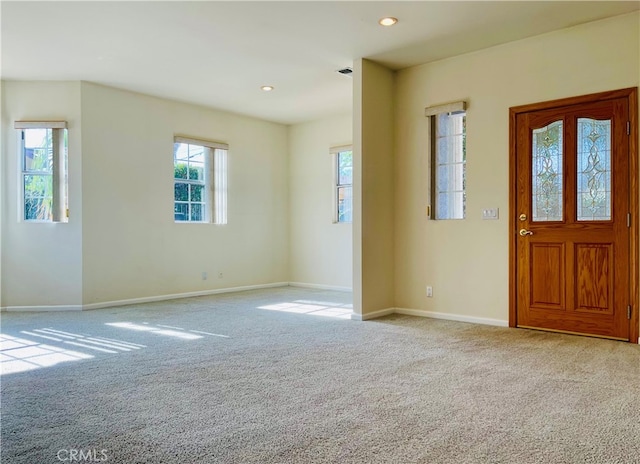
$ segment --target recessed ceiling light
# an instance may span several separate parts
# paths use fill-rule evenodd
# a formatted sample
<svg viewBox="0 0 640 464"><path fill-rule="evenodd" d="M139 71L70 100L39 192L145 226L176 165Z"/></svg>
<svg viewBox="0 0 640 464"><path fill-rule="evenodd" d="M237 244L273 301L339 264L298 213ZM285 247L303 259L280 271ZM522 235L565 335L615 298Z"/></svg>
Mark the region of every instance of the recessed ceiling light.
<svg viewBox="0 0 640 464"><path fill-rule="evenodd" d="M379 20L379 24L383 26L391 26L395 25L398 21L398 19L393 17L384 17Z"/></svg>
<svg viewBox="0 0 640 464"><path fill-rule="evenodd" d="M263 85L265 86L261 86L261 90L268 92L274 90L274 87L269 85Z"/></svg>

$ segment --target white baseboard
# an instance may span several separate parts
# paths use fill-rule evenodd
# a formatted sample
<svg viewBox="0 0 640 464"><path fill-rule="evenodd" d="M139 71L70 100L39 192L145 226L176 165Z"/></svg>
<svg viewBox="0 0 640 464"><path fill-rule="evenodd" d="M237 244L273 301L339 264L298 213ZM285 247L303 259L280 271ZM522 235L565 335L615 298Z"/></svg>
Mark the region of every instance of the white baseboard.
<svg viewBox="0 0 640 464"><path fill-rule="evenodd" d="M395 313L399 314L447 320L472 323L504 327L508 327L508 320L503 320L462 315L456 314L435 312L431 311L402 308L395 308Z"/></svg>
<svg viewBox="0 0 640 464"><path fill-rule="evenodd" d="M90 310L129 305L170 300L177 299L217 294L230 293L267 288L284 287L288 286L288 282L273 283L208 290L175 294L171 294L137 298L102 302L80 305L61 305L39 306L10 306L1 308L2 311L11 312L26 312L51 311Z"/></svg>
<svg viewBox="0 0 640 464"><path fill-rule="evenodd" d="M42 306L9 306L0 308L1 312L39 312L62 311L80 311L83 309L83 305L44 305Z"/></svg>
<svg viewBox="0 0 640 464"><path fill-rule="evenodd" d="M361 321L365 321L389 315L395 312L395 308L389 308L380 310L364 314L352 313L351 316L351 320Z"/></svg>
<svg viewBox="0 0 640 464"><path fill-rule="evenodd" d="M267 288L284 287L288 286L288 282L279 282L275 283L263 284L217 289L213 289L201 291L162 295L121 300L102 302L83 305L83 310L89 310L145 303L162 301L194 297L237 292Z"/></svg>
<svg viewBox="0 0 640 464"><path fill-rule="evenodd" d="M237 292L252 290L290 286L295 287L351 292L351 288L327 286L318 284L310 284L295 282L277 282L273 283L254 285L172 294L102 302L82 305L15 306L9 306L0 308L4 312L31 312L54 311L71 311L90 310L121 306L194 297ZM404 308L387 308L364 314L351 313L351 320L366 321L396 313L399 314L488 325L504 327L508 327L508 321L503 320L429 311Z"/></svg>
<svg viewBox="0 0 640 464"><path fill-rule="evenodd" d="M352 292L352 288L348 287L334 286L318 284L307 283L297 282L289 282L289 286L296 287L315 289L329 290L347 292Z"/></svg>

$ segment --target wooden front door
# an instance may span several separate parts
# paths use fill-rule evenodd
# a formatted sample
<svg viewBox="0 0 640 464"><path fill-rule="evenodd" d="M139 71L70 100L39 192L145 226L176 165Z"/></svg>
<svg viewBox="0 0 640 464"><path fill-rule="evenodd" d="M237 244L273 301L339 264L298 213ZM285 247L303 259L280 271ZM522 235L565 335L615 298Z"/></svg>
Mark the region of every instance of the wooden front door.
<svg viewBox="0 0 640 464"><path fill-rule="evenodd" d="M631 106L637 103L636 91L620 91L511 109L512 157L512 187L511 222L513 237L512 251L515 315L509 323L513 326L592 335L623 340L637 339L637 330L632 330L633 288L637 280L636 239L632 240L632 215L637 207L637 192L631 197L632 184L636 186L637 174L636 156L631 136Z"/></svg>

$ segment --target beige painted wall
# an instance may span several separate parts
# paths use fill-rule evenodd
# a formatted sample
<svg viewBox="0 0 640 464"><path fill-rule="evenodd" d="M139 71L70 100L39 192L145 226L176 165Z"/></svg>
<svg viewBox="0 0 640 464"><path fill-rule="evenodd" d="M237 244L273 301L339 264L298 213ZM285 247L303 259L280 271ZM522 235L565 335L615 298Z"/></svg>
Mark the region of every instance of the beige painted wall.
<svg viewBox="0 0 640 464"><path fill-rule="evenodd" d="M82 213L80 86L79 82L59 82L55 83L2 81L2 177L1 181L2 195L1 213L2 219L2 297L1 306L48 306L52 305L73 306L82 304ZM20 178L19 172L18 135L12 124L18 120L44 121L49 120L64 120L68 121L69 203L70 215L68 223L35 223L22 221L18 195Z"/></svg>
<svg viewBox="0 0 640 464"><path fill-rule="evenodd" d="M396 233L395 237L396 303L399 307L508 321L508 207L509 203L508 150L509 107L519 105L639 85L640 77L639 15L635 13L576 27L401 71L397 75L395 211ZM428 221L425 214L428 195L427 148L428 144L427 121L424 115L424 107L455 100L467 100L467 219L457 221ZM481 221L482 208L500 208L500 219L496 221ZM425 285L433 285L434 298L426 298Z"/></svg>
<svg viewBox="0 0 640 464"><path fill-rule="evenodd" d="M394 109L395 73L384 67L365 59L359 59L354 64L354 135L354 216L353 220L354 312L363 316L378 311L394 308L394 120Z"/></svg>
<svg viewBox="0 0 640 464"><path fill-rule="evenodd" d="M71 305L292 280L323 280L332 264L322 260L321 272L312 271L321 258L305 247L297 193L307 187L288 177L309 172L296 156L302 143L313 143L314 151L327 144L349 142L340 138L348 125L343 121L335 126L321 121L291 128L258 120L85 83L2 82L2 264L2 306ZM365 59L354 62L354 113L353 117L354 173L353 277L355 311L364 315L391 307L411 308L502 320L507 320L508 227L508 107L516 105L638 85L640 72L639 17L637 13L572 28L393 73ZM11 125L15 119L59 119L70 121L70 222L66 224L29 224L18 222L16 137ZM174 224L172 220L171 141L175 133L229 142L229 225ZM468 100L468 216L464 221L428 221L425 215L427 196L427 125L423 107L459 99ZM481 221L482 208L500 207L500 221ZM434 285L434 298L426 299L425 285ZM210 275L202 282L202 271Z"/></svg>
<svg viewBox="0 0 640 464"><path fill-rule="evenodd" d="M335 180L333 155L329 153L330 147L352 144L352 118L351 113L315 121L293 125L289 129L289 206L290 242L289 246L290 266L290 282L351 289L352 285L352 225L345 223L334 223L334 184Z"/></svg>
<svg viewBox="0 0 640 464"><path fill-rule="evenodd" d="M83 299L85 304L108 301L288 281L288 234L287 126L91 84L82 83L83 161ZM228 225L173 223L173 139L174 133L228 143ZM208 280L202 280L201 272L208 272Z"/></svg>

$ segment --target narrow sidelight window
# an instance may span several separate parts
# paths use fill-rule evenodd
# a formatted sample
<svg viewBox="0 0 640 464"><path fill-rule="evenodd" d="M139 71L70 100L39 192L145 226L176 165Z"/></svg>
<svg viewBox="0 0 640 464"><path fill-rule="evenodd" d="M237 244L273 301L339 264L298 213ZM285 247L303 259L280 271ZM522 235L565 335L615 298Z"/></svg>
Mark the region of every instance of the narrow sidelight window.
<svg viewBox="0 0 640 464"><path fill-rule="evenodd" d="M19 150L21 177L20 187L21 209L21 220L37 222L68 222L68 165L67 156L68 136L65 121L34 122L30 121L16 121L14 127L19 130Z"/></svg>
<svg viewBox="0 0 640 464"><path fill-rule="evenodd" d="M431 182L430 215L431 219L464 219L466 210L466 105L463 101L426 109L426 113L430 120L431 145L430 150Z"/></svg>
<svg viewBox="0 0 640 464"><path fill-rule="evenodd" d="M335 175L334 182L334 222L339 223L352 223L352 189L353 167L353 155L351 146L346 147L337 147L330 149L334 156L334 171Z"/></svg>

